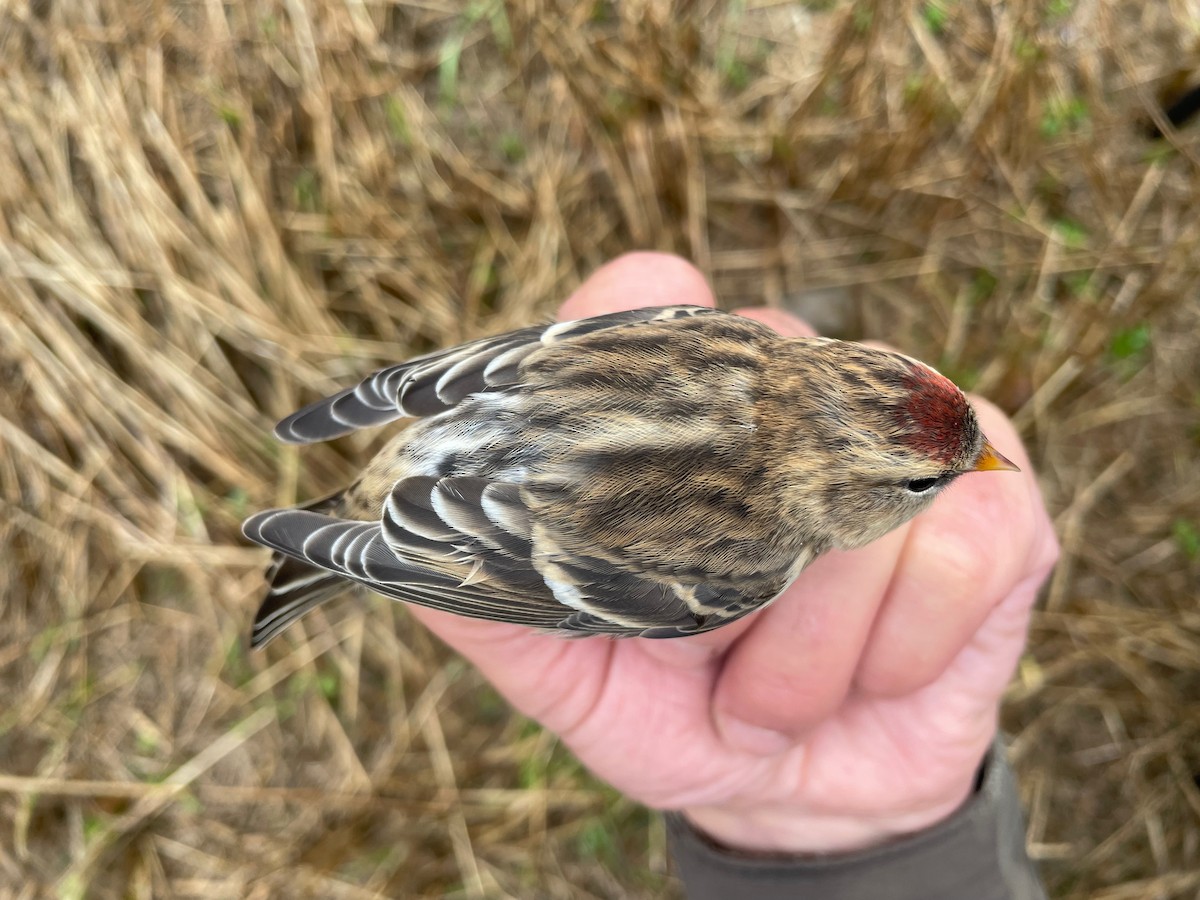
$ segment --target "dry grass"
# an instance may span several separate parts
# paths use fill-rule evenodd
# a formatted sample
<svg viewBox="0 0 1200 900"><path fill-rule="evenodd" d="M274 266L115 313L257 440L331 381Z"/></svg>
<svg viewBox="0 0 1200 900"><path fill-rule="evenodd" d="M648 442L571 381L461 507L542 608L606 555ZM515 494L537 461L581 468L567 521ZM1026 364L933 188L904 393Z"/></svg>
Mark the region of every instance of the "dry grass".
<svg viewBox="0 0 1200 900"><path fill-rule="evenodd" d="M1157 97L1198 59L1188 4L1104 0L710 4L525 2L415 3L384 0L70 0L11 0L0 6L0 584L0 895L22 897L660 896L672 893L659 823L588 778L549 736L514 716L476 676L385 602L336 605L259 656L244 649L263 561L236 533L244 511L336 486L368 450L369 436L298 454L269 440L269 424L304 400L382 362L543 316L601 261L633 247L677 250L707 270L725 304L798 304L850 334L884 337L925 357L1013 412L1039 464L1066 549L1005 712L1030 814L1030 842L1056 898L1196 898L1200 884L1200 616L1195 599L1200 563L1200 142L1192 130L1153 146L1140 130Z"/></svg>

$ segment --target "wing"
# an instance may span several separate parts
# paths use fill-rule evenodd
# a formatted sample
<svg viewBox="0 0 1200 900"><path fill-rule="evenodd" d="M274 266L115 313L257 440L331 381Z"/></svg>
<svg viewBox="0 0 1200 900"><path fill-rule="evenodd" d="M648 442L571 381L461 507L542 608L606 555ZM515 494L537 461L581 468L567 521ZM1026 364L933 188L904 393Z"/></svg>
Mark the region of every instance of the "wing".
<svg viewBox="0 0 1200 900"><path fill-rule="evenodd" d="M462 583L473 567L469 560L447 548L435 548L442 556L437 559L411 560L399 558L383 538L379 523L356 522L301 510L276 510L260 513L246 522L244 529L247 536L290 557L362 585L390 598L468 616L547 629L555 628L562 617L561 608L536 594L528 597L499 584L478 585ZM317 604L308 602L264 610L255 620L251 644L260 647ZM418 539L412 542L431 556L434 549ZM434 562L443 567L442 571L427 567ZM457 575L444 570L452 567Z"/></svg>
<svg viewBox="0 0 1200 900"><path fill-rule="evenodd" d="M604 329L689 316L718 313L711 308L695 306L672 306L638 309L567 322L538 326L485 338L379 370L355 386L318 401L281 420L274 431L279 440L289 443L308 443L335 438L361 428L380 425L402 417L432 415L451 408L473 393L505 389L517 381L521 361L538 348Z"/></svg>
<svg viewBox="0 0 1200 900"><path fill-rule="evenodd" d="M387 499L381 522L356 522L309 510L288 509L263 512L247 520L242 529L248 537L293 558L362 585L391 598L470 617L569 633L675 637L709 630L764 605L788 583L785 575L757 582L762 589L752 592L709 584L688 585L621 568L603 559L559 554L551 561L538 558L536 530L518 485L475 477L444 478L416 476L400 481ZM299 602L264 609L254 624L253 643L259 647L316 604Z"/></svg>

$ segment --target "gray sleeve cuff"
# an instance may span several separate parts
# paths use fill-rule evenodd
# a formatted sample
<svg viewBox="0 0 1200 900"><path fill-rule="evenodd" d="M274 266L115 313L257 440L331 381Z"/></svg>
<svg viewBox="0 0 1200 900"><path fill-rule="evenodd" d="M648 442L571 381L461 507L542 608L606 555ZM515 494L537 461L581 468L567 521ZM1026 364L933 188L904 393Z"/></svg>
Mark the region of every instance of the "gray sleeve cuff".
<svg viewBox="0 0 1200 900"><path fill-rule="evenodd" d="M1014 779L999 739L984 759L978 790L948 819L926 830L862 852L818 857L752 856L716 846L699 833L678 812L666 815L671 852L689 900L713 900L717 898L858 900L1046 900L1036 869L1025 853L1025 828Z"/></svg>

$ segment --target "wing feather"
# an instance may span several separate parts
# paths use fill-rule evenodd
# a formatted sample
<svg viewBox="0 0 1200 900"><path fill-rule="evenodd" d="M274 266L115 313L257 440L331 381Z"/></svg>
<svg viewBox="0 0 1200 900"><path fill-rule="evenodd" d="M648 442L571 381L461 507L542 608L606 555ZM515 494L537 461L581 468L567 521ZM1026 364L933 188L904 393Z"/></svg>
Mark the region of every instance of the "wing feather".
<svg viewBox="0 0 1200 900"><path fill-rule="evenodd" d="M327 513L300 509L271 510L253 516L243 525L247 537L315 568L340 576L391 598L465 616L570 633L664 637L698 633L758 606L760 598L749 598L734 586L722 589L709 584L686 587L668 579L624 569L607 560L589 556L557 554L554 562L536 564L539 554L517 486L476 477L441 478L416 476L399 481L388 500L381 521L367 522L341 519ZM325 598L264 607L255 623L253 641L259 647Z"/></svg>
<svg viewBox="0 0 1200 900"><path fill-rule="evenodd" d="M555 628L566 613L543 584L540 592L530 591L531 579L520 585L489 579L483 590L462 584L474 565L471 555L451 545L443 545L437 558L429 554L425 539L418 536L406 549L422 551L420 556L401 558L384 537L380 523L358 522L303 510L285 509L262 512L248 520L244 528L247 536L278 551L358 583L391 598L478 618ZM256 621L255 633L275 627L286 616L281 628L295 619L287 610L273 611L270 621Z"/></svg>
<svg viewBox="0 0 1200 900"><path fill-rule="evenodd" d="M307 443L329 440L362 428L381 425L400 418L433 415L451 409L471 394L508 388L518 380L521 360L540 347L607 328L712 313L710 307L674 306L625 311L591 318L524 329L482 339L414 359L376 371L352 387L315 402L281 420L274 430L278 439L287 443Z"/></svg>

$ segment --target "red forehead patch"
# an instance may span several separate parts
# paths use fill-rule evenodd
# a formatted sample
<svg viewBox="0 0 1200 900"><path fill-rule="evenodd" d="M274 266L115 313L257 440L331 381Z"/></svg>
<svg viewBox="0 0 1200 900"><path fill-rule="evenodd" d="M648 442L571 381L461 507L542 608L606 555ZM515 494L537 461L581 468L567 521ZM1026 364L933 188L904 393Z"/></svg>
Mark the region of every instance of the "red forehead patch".
<svg viewBox="0 0 1200 900"><path fill-rule="evenodd" d="M962 392L948 379L923 365L913 364L904 382L909 394L902 413L907 433L901 438L910 448L946 465L952 463L973 439L972 417L969 404Z"/></svg>

